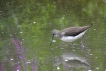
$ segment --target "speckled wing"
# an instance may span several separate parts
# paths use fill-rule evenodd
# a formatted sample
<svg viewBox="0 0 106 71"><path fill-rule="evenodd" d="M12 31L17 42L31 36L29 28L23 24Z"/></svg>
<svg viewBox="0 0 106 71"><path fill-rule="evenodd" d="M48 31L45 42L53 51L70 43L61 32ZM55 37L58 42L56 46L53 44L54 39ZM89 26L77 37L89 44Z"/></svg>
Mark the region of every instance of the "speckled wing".
<svg viewBox="0 0 106 71"><path fill-rule="evenodd" d="M62 35L61 33L61 35L68 36L74 36L78 35L83 32L90 28L91 24L90 26L77 27L71 27L61 30Z"/></svg>

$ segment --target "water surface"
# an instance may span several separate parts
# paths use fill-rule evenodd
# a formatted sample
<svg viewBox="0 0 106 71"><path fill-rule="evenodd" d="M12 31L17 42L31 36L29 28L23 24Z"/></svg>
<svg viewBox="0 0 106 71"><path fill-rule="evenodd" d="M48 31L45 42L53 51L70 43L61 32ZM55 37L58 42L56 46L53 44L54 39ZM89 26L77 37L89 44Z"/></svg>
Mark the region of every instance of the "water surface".
<svg viewBox="0 0 106 71"><path fill-rule="evenodd" d="M85 58L85 60L89 63L91 67L92 68L87 71L105 71L106 69L106 56L105 58L106 52L106 47L105 49L106 43L105 45L106 39L106 34L105 36L106 26L106 9L105 11L106 5L106 1L104 0L91 0L93 1L81 0L77 1L73 0L72 1L68 0L64 1L65 0L56 0L58 1L52 0L53 1L47 0L22 0L20 1L14 0L8 1L10 0L4 0L6 1L1 0L0 3L0 33L1 31L0 38L0 71L51 71L71 71L69 70L77 71L88 70L83 68L84 67L77 68L78 65L80 65L81 60L77 61L75 61L75 63L76 66L68 68L67 63L72 63L74 64L74 61L66 62L60 63L59 68L53 64L54 59L57 58L63 54L67 52L71 52L74 53L79 56ZM55 38L56 42L51 45L53 46L50 46L51 36L51 32L54 28L59 30L72 26L80 26L91 25L89 24L94 24L86 33L84 37L84 41L83 43L85 47L83 52L80 43L81 39L78 40L74 42L74 49L71 44L72 43L68 43L61 41L57 38ZM85 67L86 67L86 63L85 63ZM80 63L78 64L76 64L76 63ZM83 63L82 67L84 63Z"/></svg>

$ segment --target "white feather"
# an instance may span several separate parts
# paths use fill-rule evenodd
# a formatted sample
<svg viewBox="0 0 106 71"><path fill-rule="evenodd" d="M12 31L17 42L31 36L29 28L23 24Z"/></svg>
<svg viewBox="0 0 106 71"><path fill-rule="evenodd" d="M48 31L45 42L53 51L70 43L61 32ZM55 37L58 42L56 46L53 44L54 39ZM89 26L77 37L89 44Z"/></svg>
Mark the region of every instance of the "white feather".
<svg viewBox="0 0 106 71"><path fill-rule="evenodd" d="M80 38L84 35L87 30L83 32L76 36L64 36L61 38L59 38L63 41L68 42L72 42Z"/></svg>

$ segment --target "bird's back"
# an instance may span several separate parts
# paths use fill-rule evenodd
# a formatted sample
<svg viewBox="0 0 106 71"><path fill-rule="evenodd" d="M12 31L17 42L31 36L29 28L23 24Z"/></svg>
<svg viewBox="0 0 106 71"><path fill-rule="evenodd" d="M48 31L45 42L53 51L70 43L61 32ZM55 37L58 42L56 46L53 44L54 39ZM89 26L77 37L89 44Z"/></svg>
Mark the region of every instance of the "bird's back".
<svg viewBox="0 0 106 71"><path fill-rule="evenodd" d="M61 35L70 36L75 36L89 29L92 25L88 25L90 26L77 27L72 27L66 28L60 31L61 32L65 33Z"/></svg>

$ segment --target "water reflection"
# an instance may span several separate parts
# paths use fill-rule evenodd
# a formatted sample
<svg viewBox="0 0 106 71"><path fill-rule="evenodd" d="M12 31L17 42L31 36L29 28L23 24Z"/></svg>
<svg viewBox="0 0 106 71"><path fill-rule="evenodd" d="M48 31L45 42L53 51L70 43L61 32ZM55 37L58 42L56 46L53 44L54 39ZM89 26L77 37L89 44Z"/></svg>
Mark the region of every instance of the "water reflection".
<svg viewBox="0 0 106 71"><path fill-rule="evenodd" d="M85 70L86 71L91 71L91 66L89 62L88 63L87 59L74 53L69 52L65 52L67 53L64 53L58 57L53 59L53 65L58 67L57 68L57 69L61 69L59 67L60 64L62 64L65 70L63 71L70 71L70 69L73 70L73 68L84 68Z"/></svg>
<svg viewBox="0 0 106 71"><path fill-rule="evenodd" d="M0 53L0 71L4 71L2 70L8 71L12 71L14 66L15 67L20 68L22 71L22 63L23 61L19 58L22 57L28 58L24 63L28 63L28 67L30 63L29 61L27 62L27 60L30 60L31 62L32 58L32 57L36 57L34 53L35 53L38 55L39 63L39 71L45 71L49 68L50 70L47 71L50 71L52 71L52 63L51 66L48 64L47 66L47 62L50 63L52 62L47 61L51 58L49 51L46 49L57 47L58 51L59 52L54 51L55 54L61 54L61 50L58 48L62 46L63 46L63 49L70 47L70 51L71 50L73 49L75 52L80 53L81 51L75 46L77 48L71 48L71 46L67 46L67 42L65 45L61 45L58 41L50 47L49 45L50 37L50 33L53 28L62 29L69 26L75 26L93 24L95 25L86 33L85 40L87 40L87 45L90 46L90 50L89 51L91 54L85 51L84 53L88 53L90 55L88 56L87 56L92 62L93 67L95 67L95 71L104 71L105 68L106 70L106 32L106 8L106 0L1 0L0 5L1 5L0 16L1 17L0 22L0 27L1 31L0 38L1 39L0 46L1 44ZM28 47L30 52L28 53L25 52L21 54L18 54L18 51L15 50L17 49L15 45L9 45L9 42L13 40L11 40L2 44L2 42L3 42L10 37L10 29L11 29L20 37L25 40L22 41L26 42L22 45L20 46L26 47L24 46ZM29 66L28 71L31 71L30 67ZM4 46L2 48L2 45L6 45ZM21 66L18 66L18 62L19 64ZM41 49L41 51L39 50L37 49ZM13 42L10 43L14 44ZM45 66L41 65L44 64ZM14 65L17 64L16 66ZM35 69L37 68L32 68Z"/></svg>
<svg viewBox="0 0 106 71"><path fill-rule="evenodd" d="M27 53L24 47L22 46L22 42L20 41L19 40L17 37L13 37L9 39L8 39L5 41L4 42L2 47L4 48L2 50L6 53L1 53L5 55L4 56L3 55L1 59L0 57L0 71L29 71L27 70L34 71L38 71L37 67L38 63L37 65L37 60L34 58L30 58L28 61L27 57Z"/></svg>

